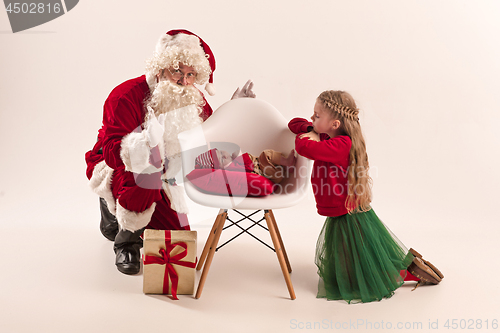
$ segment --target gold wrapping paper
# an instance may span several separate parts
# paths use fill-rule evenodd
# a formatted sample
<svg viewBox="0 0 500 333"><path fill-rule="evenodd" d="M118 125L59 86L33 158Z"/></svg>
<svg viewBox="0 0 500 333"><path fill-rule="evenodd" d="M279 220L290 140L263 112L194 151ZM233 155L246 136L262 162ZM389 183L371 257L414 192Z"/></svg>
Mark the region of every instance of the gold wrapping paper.
<svg viewBox="0 0 500 333"><path fill-rule="evenodd" d="M163 294L164 277L166 272L166 265L154 264L145 264L143 267L143 292L146 294ZM187 262L195 262L197 250L196 247L197 231L171 230L171 244L181 243L182 242L187 244L187 255L179 261ZM159 249L166 249L165 238L165 230L156 230L146 229L144 232L144 244L143 246L144 256L155 256L160 257ZM194 293L195 281L195 268L191 268L178 265L172 264L178 275L178 283L177 294L191 295ZM169 253L171 257L185 250L181 247L177 246ZM172 281L169 279L168 294L171 294Z"/></svg>

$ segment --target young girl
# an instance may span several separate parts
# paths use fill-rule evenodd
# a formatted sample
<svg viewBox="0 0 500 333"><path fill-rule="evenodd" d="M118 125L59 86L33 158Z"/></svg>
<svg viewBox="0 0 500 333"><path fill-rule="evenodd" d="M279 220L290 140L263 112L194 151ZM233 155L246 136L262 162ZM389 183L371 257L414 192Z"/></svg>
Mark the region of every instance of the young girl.
<svg viewBox="0 0 500 333"><path fill-rule="evenodd" d="M333 300L345 300L349 302L369 302L393 296L394 290L402 285L404 280L418 281L417 287L421 282L436 284L444 277L439 270L423 259L421 255L412 249L408 250L385 226L370 207L371 197L371 179L368 173L369 166L365 143L361 130L358 117L359 110L350 94L342 91L325 91L319 95L315 105L312 123L298 117L290 121L289 129L297 135L295 146L297 153L315 161L311 179L319 214L327 217L317 242L316 259L319 277L318 297Z"/></svg>

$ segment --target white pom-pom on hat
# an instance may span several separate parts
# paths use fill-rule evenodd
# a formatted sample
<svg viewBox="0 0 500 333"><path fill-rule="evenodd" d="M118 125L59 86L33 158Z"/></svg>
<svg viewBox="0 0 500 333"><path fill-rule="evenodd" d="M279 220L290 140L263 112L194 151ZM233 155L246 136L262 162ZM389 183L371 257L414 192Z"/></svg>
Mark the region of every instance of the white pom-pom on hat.
<svg viewBox="0 0 500 333"><path fill-rule="evenodd" d="M216 94L216 90L214 84L212 83L208 83L205 85L205 89L210 96L214 96Z"/></svg>

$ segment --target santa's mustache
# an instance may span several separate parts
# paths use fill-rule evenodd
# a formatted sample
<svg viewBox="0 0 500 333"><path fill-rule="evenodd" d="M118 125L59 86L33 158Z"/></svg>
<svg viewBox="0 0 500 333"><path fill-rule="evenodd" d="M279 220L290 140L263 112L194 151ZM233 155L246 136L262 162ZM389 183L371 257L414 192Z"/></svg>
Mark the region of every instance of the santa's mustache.
<svg viewBox="0 0 500 333"><path fill-rule="evenodd" d="M163 80L158 83L153 92L149 101L147 101L147 106L151 107L155 111L155 115L158 116L161 114L193 104L201 107L204 103L202 96L198 89L192 85L184 86L173 83L168 80Z"/></svg>

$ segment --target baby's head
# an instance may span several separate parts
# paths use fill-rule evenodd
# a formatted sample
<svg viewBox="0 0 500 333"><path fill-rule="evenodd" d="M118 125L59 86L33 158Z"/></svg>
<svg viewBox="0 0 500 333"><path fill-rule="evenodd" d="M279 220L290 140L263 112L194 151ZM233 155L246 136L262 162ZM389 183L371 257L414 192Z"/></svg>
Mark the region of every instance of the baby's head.
<svg viewBox="0 0 500 333"><path fill-rule="evenodd" d="M226 168L234 159L236 156L233 155L235 154L230 154L229 152L222 150L217 150L217 155L220 165L222 168Z"/></svg>

